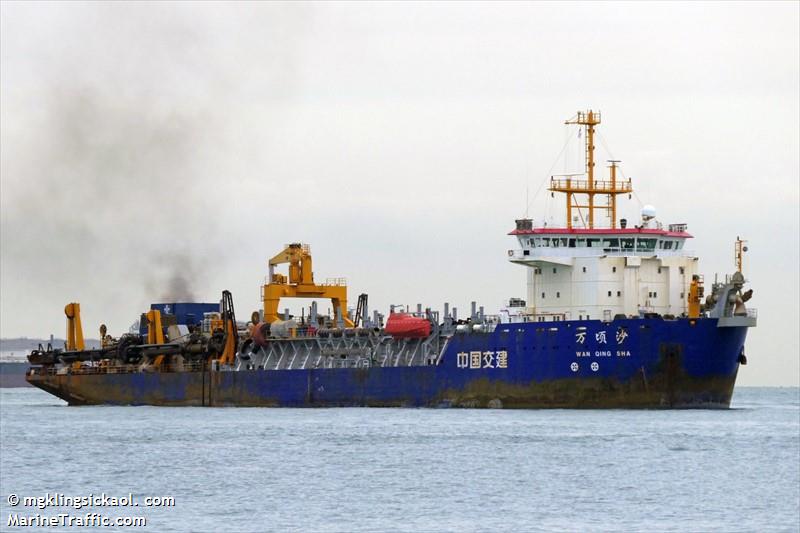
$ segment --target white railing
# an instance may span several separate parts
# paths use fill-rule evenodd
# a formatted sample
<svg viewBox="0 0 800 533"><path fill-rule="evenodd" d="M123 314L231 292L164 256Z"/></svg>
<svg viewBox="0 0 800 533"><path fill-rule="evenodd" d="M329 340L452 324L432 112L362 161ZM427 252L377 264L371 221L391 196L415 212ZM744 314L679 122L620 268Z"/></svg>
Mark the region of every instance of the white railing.
<svg viewBox="0 0 800 533"><path fill-rule="evenodd" d="M567 247L559 248L543 248L536 248L509 250L509 260L516 261L533 260L544 257L597 257L608 256L623 257L627 256L646 257L693 257L695 253L691 250L682 249L680 250L668 250L656 249L645 251L640 251L628 249L612 248L571 248Z"/></svg>

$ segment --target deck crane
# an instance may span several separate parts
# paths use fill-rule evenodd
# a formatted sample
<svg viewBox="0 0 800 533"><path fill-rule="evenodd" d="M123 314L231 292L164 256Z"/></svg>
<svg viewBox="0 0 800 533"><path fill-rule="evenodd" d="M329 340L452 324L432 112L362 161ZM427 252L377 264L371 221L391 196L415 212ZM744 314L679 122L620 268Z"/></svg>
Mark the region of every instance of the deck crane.
<svg viewBox="0 0 800 533"><path fill-rule="evenodd" d="M67 320L67 333L66 350L84 351L85 347L80 314L80 303L73 302L66 305L64 310Z"/></svg>
<svg viewBox="0 0 800 533"><path fill-rule="evenodd" d="M272 323L280 319L279 312L279 305L281 297L292 298L300 298L331 299L334 311L334 323L341 323L347 327L353 327L353 322L347 317L347 287L343 279L337 279L320 285L314 282L310 249L309 245L298 243L287 244L282 251L268 261L269 274L267 282L263 287L263 300L264 322ZM289 263L288 277L275 271L276 265Z"/></svg>

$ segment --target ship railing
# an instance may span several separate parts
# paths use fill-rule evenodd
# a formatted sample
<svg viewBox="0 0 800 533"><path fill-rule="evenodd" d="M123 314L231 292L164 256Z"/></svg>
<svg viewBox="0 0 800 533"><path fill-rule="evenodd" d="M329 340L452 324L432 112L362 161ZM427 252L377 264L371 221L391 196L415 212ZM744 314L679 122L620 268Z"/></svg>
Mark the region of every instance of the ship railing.
<svg viewBox="0 0 800 533"><path fill-rule="evenodd" d="M671 257L694 256L694 251L686 249L675 250L651 249L646 250L616 247L601 248L587 247L539 247L537 248L532 248L509 250L509 259L513 261L526 260L533 260L542 257L579 257L626 256L649 257L655 256L664 257Z"/></svg>
<svg viewBox="0 0 800 533"><path fill-rule="evenodd" d="M321 284L324 286L347 286L347 279L343 277L338 277L336 278L327 278L324 283Z"/></svg>
<svg viewBox="0 0 800 533"><path fill-rule="evenodd" d="M80 375L115 374L140 373L165 373L188 372L202 371L206 368L203 361L196 362L184 363L182 365L170 364L161 365L158 369L151 367L142 368L138 365L98 365L82 366L78 368L68 367L64 367L58 368L54 366L40 367L32 367L28 373L35 375L55 375L59 374Z"/></svg>
<svg viewBox="0 0 800 533"><path fill-rule="evenodd" d="M614 182L607 180L596 180L578 179L558 177L551 177L550 190L562 191L579 190L588 190L608 192L617 192L621 193L632 192L632 183L630 179L626 180L618 180Z"/></svg>
<svg viewBox="0 0 800 533"><path fill-rule="evenodd" d="M756 318L758 317L757 308L747 308L746 310L747 312L747 316L752 318Z"/></svg>

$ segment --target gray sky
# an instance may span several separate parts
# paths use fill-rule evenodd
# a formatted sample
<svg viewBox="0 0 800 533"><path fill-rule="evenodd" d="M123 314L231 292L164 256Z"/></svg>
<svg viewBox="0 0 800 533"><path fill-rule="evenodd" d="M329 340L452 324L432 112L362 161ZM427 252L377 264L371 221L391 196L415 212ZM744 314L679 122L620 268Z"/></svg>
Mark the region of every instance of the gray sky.
<svg viewBox="0 0 800 533"><path fill-rule="evenodd" d="M738 234L750 241L745 273L752 284L760 325L748 335L748 364L740 373L740 384L797 385L800 380L798 261L800 110L798 3L653 3L225 4L1 3L0 164L0 332L1 336L64 334L63 304L80 301L87 337L104 321L114 333L122 332L150 302L179 294L214 302L224 288L230 289L241 317L258 308L267 259L291 241L311 243L317 278L347 276L352 300L362 291L384 312L391 302L440 306L446 300L466 311L472 298L494 311L506 297L525 295L524 268L507 263L514 218L524 214L528 187L532 217L564 216L545 191L532 198L553 165L567 135L562 121L589 106L604 113L600 132L644 203L654 203L663 222L687 222L706 278L733 271L733 242ZM571 152L552 172L575 166L578 156ZM635 199L622 208L633 219L640 205Z"/></svg>

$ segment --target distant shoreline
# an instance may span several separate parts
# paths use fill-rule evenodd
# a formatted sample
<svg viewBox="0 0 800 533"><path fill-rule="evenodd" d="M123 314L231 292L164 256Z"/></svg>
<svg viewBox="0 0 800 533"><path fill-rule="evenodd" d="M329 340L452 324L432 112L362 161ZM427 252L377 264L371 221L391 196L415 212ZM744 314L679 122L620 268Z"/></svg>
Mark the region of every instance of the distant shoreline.
<svg viewBox="0 0 800 533"><path fill-rule="evenodd" d="M51 342L50 338L37 338L17 337L15 338L0 338L0 352L29 352L30 350L37 349L39 344L41 344L46 347L47 343ZM96 348L100 347L100 341L97 339L85 339L85 344L87 348ZM53 338L52 342L53 348L64 348L65 340L61 338Z"/></svg>

